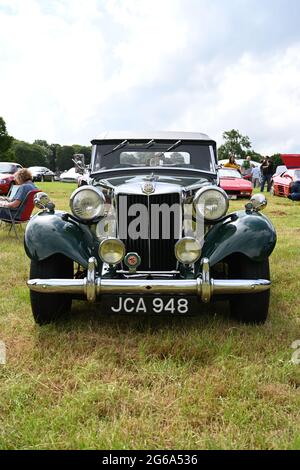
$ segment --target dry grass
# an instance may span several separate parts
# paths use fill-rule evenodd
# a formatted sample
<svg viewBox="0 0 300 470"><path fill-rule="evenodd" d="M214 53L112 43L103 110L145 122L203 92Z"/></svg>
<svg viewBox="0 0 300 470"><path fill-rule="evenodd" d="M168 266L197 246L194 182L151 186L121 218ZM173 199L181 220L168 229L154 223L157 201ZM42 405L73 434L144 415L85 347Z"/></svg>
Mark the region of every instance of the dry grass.
<svg viewBox="0 0 300 470"><path fill-rule="evenodd" d="M41 328L34 325L31 314L28 292L25 284L28 274L29 262L24 254L22 243L10 238L4 229L0 228L1 266L0 340L5 341L7 348L7 365L0 367L0 449L43 449L47 448L70 449L137 449L223 448L238 449L300 449L300 405L300 367L291 363L293 341L300 339L299 273L300 265L300 206L283 199L271 198L267 210L278 231L279 241L271 260L273 283L270 317L266 325L258 327L243 326L228 320L226 304L210 306L200 317L186 318L168 318L107 316L98 314L97 309L82 302L74 303L73 318L61 323ZM40 186L46 189L56 201L59 208L67 208L68 197L74 186L46 183ZM238 209L244 203L235 201L231 206Z"/></svg>

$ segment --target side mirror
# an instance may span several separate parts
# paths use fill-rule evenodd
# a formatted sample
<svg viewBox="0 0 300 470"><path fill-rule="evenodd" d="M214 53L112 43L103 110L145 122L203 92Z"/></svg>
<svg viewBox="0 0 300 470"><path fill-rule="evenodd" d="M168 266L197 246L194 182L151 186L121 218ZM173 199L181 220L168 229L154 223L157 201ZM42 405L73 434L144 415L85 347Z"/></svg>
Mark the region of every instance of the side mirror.
<svg viewBox="0 0 300 470"><path fill-rule="evenodd" d="M246 210L251 211L258 212L265 209L267 205L267 201L266 197L262 194L255 194L250 200L250 202L245 206Z"/></svg>
<svg viewBox="0 0 300 470"><path fill-rule="evenodd" d="M75 154L72 160L74 162L75 168L75 172L82 175L85 171L86 170L85 161L85 155L83 154Z"/></svg>
<svg viewBox="0 0 300 470"><path fill-rule="evenodd" d="M34 197L34 201L35 207L39 208L37 209L45 210L54 211L55 207L55 206L51 201L47 194L43 192L38 192Z"/></svg>

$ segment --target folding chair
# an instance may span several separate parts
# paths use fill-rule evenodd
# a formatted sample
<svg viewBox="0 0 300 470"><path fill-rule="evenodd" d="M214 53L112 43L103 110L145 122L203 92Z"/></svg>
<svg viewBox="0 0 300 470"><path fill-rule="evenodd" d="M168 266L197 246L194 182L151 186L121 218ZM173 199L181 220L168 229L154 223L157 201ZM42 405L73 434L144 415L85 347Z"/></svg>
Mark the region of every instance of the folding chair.
<svg viewBox="0 0 300 470"><path fill-rule="evenodd" d="M5 219L3 217L0 221L10 225L9 234L13 228L17 239L19 240L18 234L15 226L25 223L30 220L32 212L34 208L34 195L41 191L38 188L29 192L26 197L21 203L17 210L13 211L11 209L7 209L9 214L9 218Z"/></svg>

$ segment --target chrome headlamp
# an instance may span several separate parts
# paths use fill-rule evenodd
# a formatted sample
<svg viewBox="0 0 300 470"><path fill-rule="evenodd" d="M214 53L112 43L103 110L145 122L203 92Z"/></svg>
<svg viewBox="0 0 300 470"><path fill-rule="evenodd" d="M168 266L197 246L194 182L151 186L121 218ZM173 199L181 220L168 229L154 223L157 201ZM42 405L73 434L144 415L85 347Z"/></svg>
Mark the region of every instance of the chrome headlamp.
<svg viewBox="0 0 300 470"><path fill-rule="evenodd" d="M228 212L229 203L228 198L224 190L218 187L213 186L209 186L199 190L196 194L194 200L194 205L197 212L203 218L208 221L212 221L217 220L224 216Z"/></svg>
<svg viewBox="0 0 300 470"><path fill-rule="evenodd" d="M75 190L71 196L70 201L70 207L73 215L80 219L84 221L90 221L100 217L104 214L105 198L102 192L98 188L90 186L84 186Z"/></svg>

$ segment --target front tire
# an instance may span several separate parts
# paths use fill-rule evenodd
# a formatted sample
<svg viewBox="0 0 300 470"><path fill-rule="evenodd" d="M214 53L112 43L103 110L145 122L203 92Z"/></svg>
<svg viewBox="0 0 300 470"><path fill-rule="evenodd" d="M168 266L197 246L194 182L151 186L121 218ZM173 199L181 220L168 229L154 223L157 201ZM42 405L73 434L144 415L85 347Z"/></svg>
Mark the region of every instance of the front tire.
<svg viewBox="0 0 300 470"><path fill-rule="evenodd" d="M31 306L34 319L37 324L42 325L53 322L61 318L70 311L72 303L72 299L69 295L63 294L46 294L30 291ZM30 279L73 279L73 261L62 255L58 254L50 257L42 261L38 261L32 260L30 270Z"/></svg>
<svg viewBox="0 0 300 470"><path fill-rule="evenodd" d="M230 309L232 318L238 321L248 324L264 324L268 316L270 296L270 290L268 290L263 292L255 294L244 294L232 295L230 299ZM240 256L230 261L229 266L229 277L232 279L263 279L270 280L269 260L267 259L261 262L255 262L245 257Z"/></svg>

